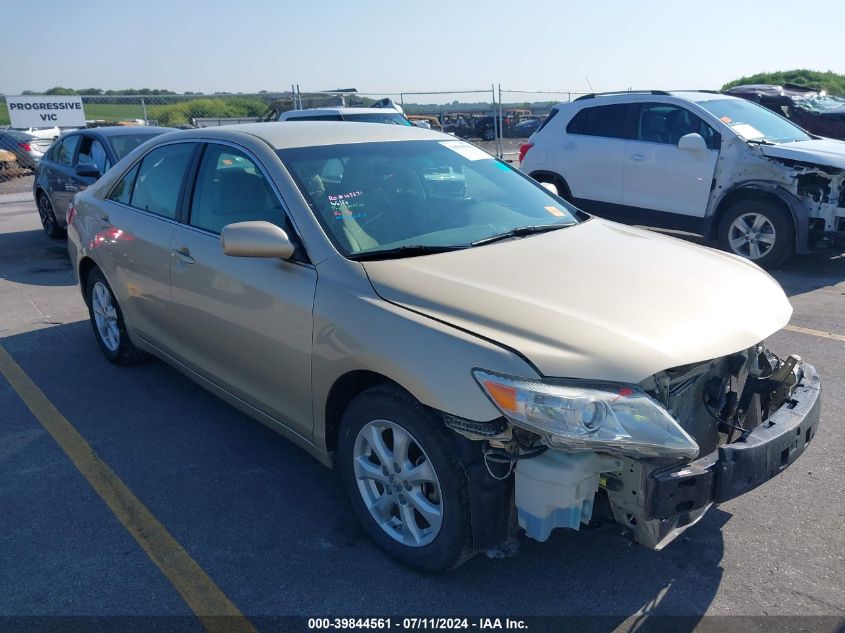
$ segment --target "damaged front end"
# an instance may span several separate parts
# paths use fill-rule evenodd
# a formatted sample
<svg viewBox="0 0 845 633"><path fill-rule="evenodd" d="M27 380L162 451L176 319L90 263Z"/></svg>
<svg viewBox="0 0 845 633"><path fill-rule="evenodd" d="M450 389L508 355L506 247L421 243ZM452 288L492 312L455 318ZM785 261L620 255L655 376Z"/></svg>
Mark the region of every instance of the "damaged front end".
<svg viewBox="0 0 845 633"><path fill-rule="evenodd" d="M778 165L791 177L787 186L789 191L794 195L807 211L808 221L809 239L813 241L823 238L845 238L845 169L781 157L774 155L768 158Z"/></svg>
<svg viewBox="0 0 845 633"><path fill-rule="evenodd" d="M819 380L814 368L793 355L782 361L761 344L740 353L659 372L636 386L591 384L574 381L521 381L478 370L477 381L514 426L487 441L485 455L488 471L495 476L515 474L514 499L519 524L532 539L544 541L555 527L579 529L581 524L614 521L628 529L638 543L659 550L687 528L696 523L713 503L723 502L759 486L792 464L813 439L819 422Z"/></svg>
<svg viewBox="0 0 845 633"><path fill-rule="evenodd" d="M660 372L643 382L643 388L661 402L698 443L700 448L699 456L689 463L669 466L624 458L619 485L606 487L611 510L616 521L631 529L637 541L652 548L660 549L701 518L711 504L726 501L761 485L791 465L807 447L815 435L819 423L820 385L815 369L793 355L782 361L761 344L745 351L710 361Z"/></svg>

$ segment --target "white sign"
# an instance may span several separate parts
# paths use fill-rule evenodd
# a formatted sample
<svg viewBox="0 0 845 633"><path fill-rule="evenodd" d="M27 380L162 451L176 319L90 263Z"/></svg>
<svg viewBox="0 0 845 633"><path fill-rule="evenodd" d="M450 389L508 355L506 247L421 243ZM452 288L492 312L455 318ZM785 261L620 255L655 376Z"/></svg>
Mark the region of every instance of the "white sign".
<svg viewBox="0 0 845 633"><path fill-rule="evenodd" d="M6 101L12 128L77 127L85 127L86 123L81 96L7 96Z"/></svg>

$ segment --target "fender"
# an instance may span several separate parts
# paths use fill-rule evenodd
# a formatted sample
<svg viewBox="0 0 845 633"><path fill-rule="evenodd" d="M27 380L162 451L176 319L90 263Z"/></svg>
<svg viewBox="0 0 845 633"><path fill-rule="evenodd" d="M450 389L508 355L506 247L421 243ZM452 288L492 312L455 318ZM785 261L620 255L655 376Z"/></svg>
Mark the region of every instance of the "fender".
<svg viewBox="0 0 845 633"><path fill-rule="evenodd" d="M800 254L809 252L809 211L799 198L785 188L774 182L763 180L749 180L734 184L722 193L711 206L712 211L705 219L705 234L715 239L719 222L724 211L726 201L736 193L745 191L766 193L777 197L784 203L789 210L794 224L796 238L795 253Z"/></svg>

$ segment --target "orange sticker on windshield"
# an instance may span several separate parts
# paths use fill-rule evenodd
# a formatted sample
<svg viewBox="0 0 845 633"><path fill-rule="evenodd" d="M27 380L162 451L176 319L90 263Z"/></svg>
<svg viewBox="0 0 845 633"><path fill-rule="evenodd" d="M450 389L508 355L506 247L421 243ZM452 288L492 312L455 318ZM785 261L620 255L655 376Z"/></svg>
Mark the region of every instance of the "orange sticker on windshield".
<svg viewBox="0 0 845 633"><path fill-rule="evenodd" d="M545 210L552 215L561 217L565 215L563 211L554 206L544 206Z"/></svg>
<svg viewBox="0 0 845 633"><path fill-rule="evenodd" d="M721 121L727 124L731 123L732 121L732 119L731 118L727 116L724 116L720 118Z"/></svg>

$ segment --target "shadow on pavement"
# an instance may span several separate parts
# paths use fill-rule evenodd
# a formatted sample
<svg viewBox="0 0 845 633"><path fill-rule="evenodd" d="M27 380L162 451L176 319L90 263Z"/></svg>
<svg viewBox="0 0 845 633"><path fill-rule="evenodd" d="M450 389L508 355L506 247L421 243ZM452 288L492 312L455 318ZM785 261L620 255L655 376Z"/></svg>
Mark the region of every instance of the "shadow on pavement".
<svg viewBox="0 0 845 633"><path fill-rule="evenodd" d="M66 239L50 239L41 229L11 233L0 233L0 276L11 281L23 284L45 286L69 286L75 283L74 277L67 250Z"/></svg>
<svg viewBox="0 0 845 633"><path fill-rule="evenodd" d="M433 577L406 570L385 556L363 533L342 490L339 477L283 438L232 408L157 359L123 369L111 364L100 355L88 322L82 321L4 338L1 343L107 463L176 538L245 614L252 616L296 615L344 616L367 615L591 616L599 628L579 625L580 630L610 630L637 614L688 616L673 624L673 631L692 631L717 594L724 573L722 528L731 515L714 507L701 522L660 553L630 543L612 526L575 533L558 529L546 543L527 542L517 556L496 560L479 555L457 570ZM93 564L90 578L79 578L79 582L98 582Z"/></svg>
<svg viewBox="0 0 845 633"><path fill-rule="evenodd" d="M845 281L845 249L832 247L808 254L794 257L777 269L769 272L781 284L788 296L801 294L827 286L832 286Z"/></svg>

